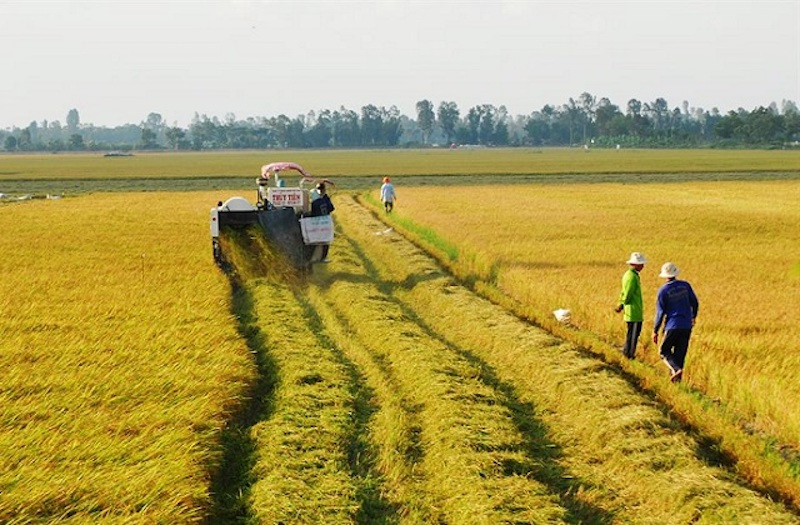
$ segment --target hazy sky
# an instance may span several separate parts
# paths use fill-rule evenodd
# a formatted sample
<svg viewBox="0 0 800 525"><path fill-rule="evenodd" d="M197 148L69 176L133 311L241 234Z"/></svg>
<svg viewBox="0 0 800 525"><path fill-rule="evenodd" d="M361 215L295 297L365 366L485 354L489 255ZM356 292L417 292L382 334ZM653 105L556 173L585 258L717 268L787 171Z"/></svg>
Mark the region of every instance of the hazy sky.
<svg viewBox="0 0 800 525"><path fill-rule="evenodd" d="M79 109L82 123L111 126L144 121L149 112L159 112L168 123L187 126L195 112L223 118L229 112L240 118L284 114L293 117L311 110L395 105L404 113L413 117L417 100L456 101L463 114L475 104L505 105L511 114L527 114L547 104L559 105L587 90L624 108L631 97L646 102L663 96L672 108L687 100L691 106L726 111L740 107L748 109L787 99L800 103L800 0L766 1L436 1L271 1L267 0L165 1L80 1L0 0L0 128L28 125L32 120L64 120L70 107Z"/></svg>

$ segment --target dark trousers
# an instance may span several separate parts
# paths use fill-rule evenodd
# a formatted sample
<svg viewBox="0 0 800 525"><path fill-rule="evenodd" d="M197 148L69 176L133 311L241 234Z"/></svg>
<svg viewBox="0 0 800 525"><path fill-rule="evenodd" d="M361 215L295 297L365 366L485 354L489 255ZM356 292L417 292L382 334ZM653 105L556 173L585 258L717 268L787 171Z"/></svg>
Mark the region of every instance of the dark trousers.
<svg viewBox="0 0 800 525"><path fill-rule="evenodd" d="M385 208L386 212L391 212L393 208L393 201L385 201Z"/></svg>
<svg viewBox="0 0 800 525"><path fill-rule="evenodd" d="M673 372L683 369L690 339L692 329L674 329L665 331L664 337L660 349L660 355Z"/></svg>
<svg viewBox="0 0 800 525"><path fill-rule="evenodd" d="M631 360L635 357L636 348L642 327L642 321L637 322L626 322L627 326L627 331L625 344L623 348L623 354Z"/></svg>

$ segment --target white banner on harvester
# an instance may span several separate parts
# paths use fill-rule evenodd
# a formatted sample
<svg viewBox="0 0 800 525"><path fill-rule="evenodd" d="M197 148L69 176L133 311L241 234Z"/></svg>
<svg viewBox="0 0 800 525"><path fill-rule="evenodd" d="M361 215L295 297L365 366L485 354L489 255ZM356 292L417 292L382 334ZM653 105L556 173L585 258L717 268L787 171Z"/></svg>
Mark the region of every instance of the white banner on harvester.
<svg viewBox="0 0 800 525"><path fill-rule="evenodd" d="M332 242L334 237L333 221L330 215L301 218L300 222L303 239L305 244L309 245L318 244L327 244Z"/></svg>
<svg viewBox="0 0 800 525"><path fill-rule="evenodd" d="M308 196L307 191L300 188L274 188L270 187L268 190L268 199L276 208L291 207L298 213L303 212L308 212L310 208L308 201Z"/></svg>

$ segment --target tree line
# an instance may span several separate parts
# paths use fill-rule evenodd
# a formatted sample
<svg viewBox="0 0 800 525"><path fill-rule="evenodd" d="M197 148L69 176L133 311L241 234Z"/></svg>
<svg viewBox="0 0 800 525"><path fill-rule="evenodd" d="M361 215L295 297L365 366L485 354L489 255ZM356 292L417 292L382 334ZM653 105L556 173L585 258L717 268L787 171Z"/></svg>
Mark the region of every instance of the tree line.
<svg viewBox="0 0 800 525"><path fill-rule="evenodd" d="M222 119L196 113L188 127L169 126L159 113L150 113L140 124L127 124L110 128L81 123L78 109L69 109L64 126L58 121L31 122L28 127L0 130L0 143L5 151L201 150L227 149L447 147L453 145L506 146L545 146L706 147L797 147L800 140L800 112L794 101L784 100L779 107L775 102L749 111L741 108L723 115L715 107L709 111L684 103L671 109L664 97L647 103L631 98L624 108L614 104L606 97L598 98L585 92L561 105L547 105L527 115L510 115L505 106L475 105L463 113L454 101L441 101L438 106L426 99L416 103L414 118L401 114L396 106L386 107L369 104L357 111L343 107L313 111L291 118L285 115L239 119L231 113Z"/></svg>

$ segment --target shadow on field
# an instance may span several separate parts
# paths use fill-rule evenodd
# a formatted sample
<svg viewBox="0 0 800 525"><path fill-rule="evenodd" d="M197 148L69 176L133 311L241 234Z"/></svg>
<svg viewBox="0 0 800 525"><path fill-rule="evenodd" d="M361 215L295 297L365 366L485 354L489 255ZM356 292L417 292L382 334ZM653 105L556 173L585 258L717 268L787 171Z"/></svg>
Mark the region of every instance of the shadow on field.
<svg viewBox="0 0 800 525"><path fill-rule="evenodd" d="M324 287L329 286L332 282L343 281L355 284L370 283L375 282L373 278L344 271L340 271L327 274L320 278L318 282ZM405 289L411 289L423 282L435 279L440 278L442 274L436 273L409 275L399 286Z"/></svg>
<svg viewBox="0 0 800 525"><path fill-rule="evenodd" d="M604 354L593 351L578 344L573 344L574 351L583 358L595 360L609 371L623 379L626 383L652 407L660 412L663 418L661 426L671 431L684 433L691 437L696 444L694 451L697 458L708 466L725 470L734 475L735 483L748 489L763 493L776 500L783 501L779 494L759 488L736 475L736 458L726 452L720 440L704 434L698 429L672 410L670 406L664 402L655 391L644 384L642 378L607 358ZM689 392L703 404L712 402L703 392L683 384L676 386ZM547 328L531 323L542 329Z"/></svg>
<svg viewBox="0 0 800 525"><path fill-rule="evenodd" d="M246 342L249 350L254 357L258 375L246 397L246 401L228 423L221 436L222 456L218 471L213 476L211 482L212 507L206 523L213 524L256 524L259 520L252 512L248 501L250 490L256 480L252 474L256 459L256 446L249 430L258 422L269 417L273 409L272 395L278 374L275 362L270 358L266 348L266 338L258 327L253 300L249 291L234 276L230 276L232 303L231 313L238 319L237 329Z"/></svg>
<svg viewBox="0 0 800 525"><path fill-rule="evenodd" d="M349 391L353 400L351 414L352 429L343 444L347 454L347 461L351 476L358 481L356 497L359 503L359 508L353 519L356 524L370 525L375 524L393 524L399 521L398 512L399 508L388 501L382 496L381 477L377 465L377 452L369 440L370 426L373 417L379 408L375 400L375 394L358 368L328 336L322 319L306 297L296 291L296 297L304 310L304 314L321 347L330 349L334 358L345 371L348 378ZM334 313L342 324L346 324L336 311ZM342 275L354 277L349 274L336 273L340 279Z"/></svg>
<svg viewBox="0 0 800 525"><path fill-rule="evenodd" d="M371 449L366 437L372 416L376 409L372 393L356 368L327 337L322 320L300 291L305 275L295 269L269 245L259 229L252 228L240 231L228 231L220 239L227 264L223 269L230 282L232 302L231 312L237 320L237 329L254 358L258 375L246 396L247 400L232 418L221 437L223 455L219 469L212 478L211 487L213 502L206 524L256 524L260 522L251 507L249 499L251 488L258 480L253 473L257 458L257 445L251 434L251 428L271 417L274 411L274 393L280 374L277 363L270 355L267 336L259 327L259 320L250 286L250 279L277 280L294 288L296 297L304 310L304 316L322 347L330 348L336 361L347 371L351 393L353 397L352 418L353 430L342 447L346 448L351 475L357 480L359 509L354 517L356 524L393 523L398 511L383 498L375 463L375 452Z"/></svg>
<svg viewBox="0 0 800 525"><path fill-rule="evenodd" d="M574 475L559 463L562 456L561 448L549 438L549 430L545 423L538 418L533 404L522 401L512 385L499 379L493 367L479 357L455 344L436 331L421 319L415 310L392 293L397 288L409 288L420 282L448 276L443 270L408 278L402 282L381 280L379 272L360 245L353 238L348 238L350 245L359 258L369 277L388 298L402 310L405 316L419 326L428 337L441 343L467 361L479 371L479 378L482 383L499 393L501 403L511 415L513 423L523 437L522 452L528 461L503 464L505 476L528 476L547 486L551 493L557 496L566 513L565 519L568 523L585 524L607 524L616 521L613 513L582 500L575 495L592 487L591 483Z"/></svg>
<svg viewBox="0 0 800 525"><path fill-rule="evenodd" d="M573 474L561 465L562 449L549 438L549 428L536 416L536 408L532 403L522 401L513 385L499 379L494 369L487 362L470 352L456 345L432 329L418 317L415 311L398 300L397 302L406 314L431 338L437 340L462 357L479 371L479 380L487 386L499 393L500 402L508 411L516 428L523 437L523 452L528 461L524 462L504 465L506 475L528 476L547 486L552 494L558 496L561 504L566 511L565 521L569 523L582 524L609 524L615 521L615 514L583 500L575 495L593 488L591 483Z"/></svg>

